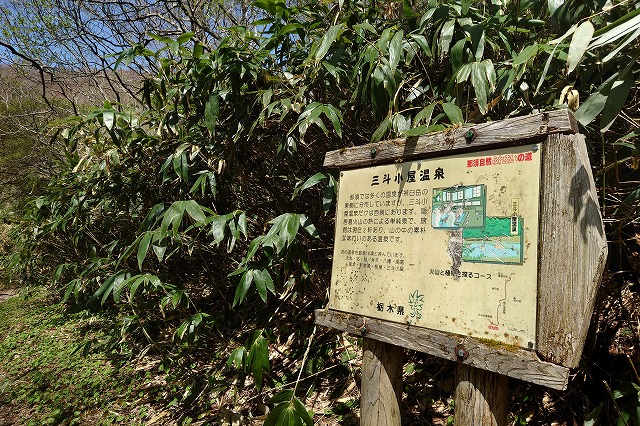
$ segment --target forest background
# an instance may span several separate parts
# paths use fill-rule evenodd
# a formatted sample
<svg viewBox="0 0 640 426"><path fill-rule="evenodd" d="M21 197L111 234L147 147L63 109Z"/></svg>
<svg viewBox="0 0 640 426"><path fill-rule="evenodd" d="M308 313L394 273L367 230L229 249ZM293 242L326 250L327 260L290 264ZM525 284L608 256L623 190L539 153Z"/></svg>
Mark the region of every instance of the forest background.
<svg viewBox="0 0 640 426"><path fill-rule="evenodd" d="M97 410L104 410L106 421L147 424L157 417L180 424L263 421L267 424L348 424L358 421L359 340L313 325L313 310L325 306L331 266L336 176L322 167L324 152L384 139L414 136L464 124L497 120L555 108L572 108L588 143L608 235L610 257L582 366L573 375L568 392L554 392L512 380L509 416L513 424L637 424L640 418L638 270L637 206L640 199L640 112L638 102L640 2L595 0L389 1L176 0L128 2L117 0L1 0L0 149L2 285L21 288L34 317L51 330L72 318L82 318L82 340L72 339L74 358L99 359L114 372L113 386L128 372L138 403L93 395L93 413L73 397L46 399L61 376L49 363L37 366L6 361L1 368L0 402L38 423L91 424ZM406 424L451 423L451 376L454 366L421 354L407 353L403 414ZM4 354L36 337L32 334L12 344L5 332Z"/></svg>

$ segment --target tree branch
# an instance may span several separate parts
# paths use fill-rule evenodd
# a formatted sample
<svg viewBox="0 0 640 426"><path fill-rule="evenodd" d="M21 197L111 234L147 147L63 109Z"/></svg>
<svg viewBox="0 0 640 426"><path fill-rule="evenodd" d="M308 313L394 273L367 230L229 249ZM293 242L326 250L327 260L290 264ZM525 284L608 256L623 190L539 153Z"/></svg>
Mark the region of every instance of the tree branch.
<svg viewBox="0 0 640 426"><path fill-rule="evenodd" d="M45 69L37 60L26 55L20 52L13 46L1 40L0 41L0 45L10 51L14 55L26 61L39 71L40 76L41 80L42 90L42 97L51 110L54 109L48 99L46 95L46 89L45 72L50 73L50 72L45 70Z"/></svg>

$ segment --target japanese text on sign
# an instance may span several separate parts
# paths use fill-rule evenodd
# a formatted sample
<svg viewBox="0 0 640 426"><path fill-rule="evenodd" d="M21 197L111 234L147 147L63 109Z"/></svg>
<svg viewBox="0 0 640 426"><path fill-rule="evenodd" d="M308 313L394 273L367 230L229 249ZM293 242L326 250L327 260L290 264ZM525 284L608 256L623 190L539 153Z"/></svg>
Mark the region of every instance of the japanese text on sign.
<svg viewBox="0 0 640 426"><path fill-rule="evenodd" d="M539 187L530 183L540 179L540 150L523 146L512 148L373 167L342 172L340 182L330 303L332 309L451 332L496 340L529 348L535 341L538 213Z"/></svg>

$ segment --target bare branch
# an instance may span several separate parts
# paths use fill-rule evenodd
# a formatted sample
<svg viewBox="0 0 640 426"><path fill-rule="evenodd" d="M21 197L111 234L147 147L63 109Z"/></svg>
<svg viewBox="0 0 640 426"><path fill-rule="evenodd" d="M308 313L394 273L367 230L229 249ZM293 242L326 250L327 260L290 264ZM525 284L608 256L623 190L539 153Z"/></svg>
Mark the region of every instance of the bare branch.
<svg viewBox="0 0 640 426"><path fill-rule="evenodd" d="M23 54L16 49L11 45L0 40L0 45L10 51L14 55L26 61L39 71L40 76L42 85L42 97L50 108L53 110L54 109L46 95L46 89L45 72L50 73L35 59Z"/></svg>

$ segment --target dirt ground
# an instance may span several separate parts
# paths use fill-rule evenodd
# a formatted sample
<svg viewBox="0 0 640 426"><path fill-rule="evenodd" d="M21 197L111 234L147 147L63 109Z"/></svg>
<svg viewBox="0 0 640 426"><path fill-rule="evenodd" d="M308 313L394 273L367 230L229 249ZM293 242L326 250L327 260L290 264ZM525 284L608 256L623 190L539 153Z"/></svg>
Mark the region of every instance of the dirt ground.
<svg viewBox="0 0 640 426"><path fill-rule="evenodd" d="M18 292L18 291L11 289L0 289L0 303L5 301L14 296L19 293Z"/></svg>

